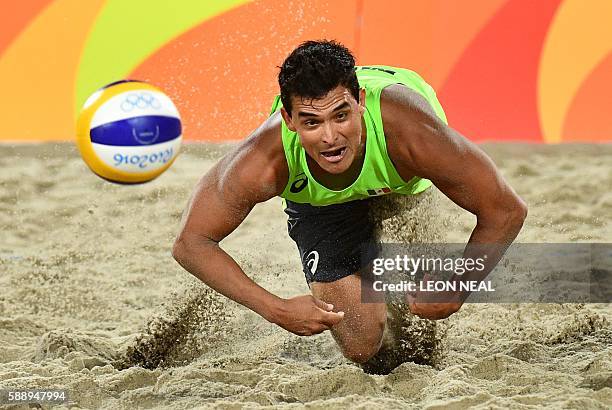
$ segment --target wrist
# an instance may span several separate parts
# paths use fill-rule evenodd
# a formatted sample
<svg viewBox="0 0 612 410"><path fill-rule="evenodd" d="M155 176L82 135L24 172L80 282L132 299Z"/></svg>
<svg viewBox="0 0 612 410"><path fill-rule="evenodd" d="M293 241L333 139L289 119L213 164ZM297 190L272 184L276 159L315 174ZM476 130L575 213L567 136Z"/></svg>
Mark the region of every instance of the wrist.
<svg viewBox="0 0 612 410"><path fill-rule="evenodd" d="M460 290L459 283L457 283L457 290L451 292L451 296L449 298L449 302L451 303L455 303L461 305L462 305L469 296L471 292L463 290ZM459 282L462 280L460 279L455 279L455 282Z"/></svg>
<svg viewBox="0 0 612 410"><path fill-rule="evenodd" d="M457 303L462 304L465 299L470 295L468 293L466 296L465 291L460 290L460 282L462 282L462 275L454 274L450 279L451 282L454 282L456 290L450 291L450 295L448 297L448 303Z"/></svg>
<svg viewBox="0 0 612 410"><path fill-rule="evenodd" d="M271 323L278 324L281 322L285 312L286 312L285 305L286 300L282 298L276 296L265 303L261 313L260 313L262 317Z"/></svg>

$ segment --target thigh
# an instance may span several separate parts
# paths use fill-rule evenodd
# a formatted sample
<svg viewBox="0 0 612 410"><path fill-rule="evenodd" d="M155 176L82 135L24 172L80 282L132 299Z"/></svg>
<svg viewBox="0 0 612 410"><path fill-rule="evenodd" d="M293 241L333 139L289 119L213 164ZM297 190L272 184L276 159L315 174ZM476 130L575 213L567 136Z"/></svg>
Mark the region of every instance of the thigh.
<svg viewBox="0 0 612 410"><path fill-rule="evenodd" d="M381 342L386 322L387 311L385 303L362 303L361 296L361 277L355 273L335 281L326 283L320 282L311 282L311 289L313 296L334 305L334 311L344 311L345 315L344 319L332 329L332 334L344 352L353 351L376 352Z"/></svg>

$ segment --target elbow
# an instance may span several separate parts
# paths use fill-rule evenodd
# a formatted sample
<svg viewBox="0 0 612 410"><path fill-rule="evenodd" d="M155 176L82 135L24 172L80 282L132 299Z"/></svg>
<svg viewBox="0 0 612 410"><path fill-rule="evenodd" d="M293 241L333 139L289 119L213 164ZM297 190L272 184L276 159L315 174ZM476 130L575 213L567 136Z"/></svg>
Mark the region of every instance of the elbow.
<svg viewBox="0 0 612 410"><path fill-rule="evenodd" d="M524 200L517 196L517 200L513 212L513 219L519 228L522 227L524 222L527 217L528 213L528 207Z"/></svg>
<svg viewBox="0 0 612 410"><path fill-rule="evenodd" d="M189 256L190 251L193 247L193 241L187 233L183 230L176 238L172 248L172 256L179 264L183 265L182 261L185 261Z"/></svg>
<svg viewBox="0 0 612 410"><path fill-rule="evenodd" d="M484 227L488 227L493 230L500 233L504 237L504 241L508 240L512 241L521 230L528 213L528 208L525 202L517 196L511 200L513 201L508 201L497 205L497 206L489 208L489 212L485 212L477 214L478 224Z"/></svg>
<svg viewBox="0 0 612 410"><path fill-rule="evenodd" d="M203 237L199 235L187 234L184 232L178 235L173 245L171 255L181 266L185 267L196 255L201 255L207 248L210 244L216 245L216 242L206 237Z"/></svg>
<svg viewBox="0 0 612 410"><path fill-rule="evenodd" d="M517 197L516 199L510 207L508 207L505 213L504 221L503 225L505 225L507 231L511 232L512 236L517 236L523 226L524 222L527 217L528 212L528 208L525 202L521 198Z"/></svg>
<svg viewBox="0 0 612 410"><path fill-rule="evenodd" d="M173 245L172 250L172 257L180 264L184 257L186 247L185 240L183 236L179 235L176 239Z"/></svg>

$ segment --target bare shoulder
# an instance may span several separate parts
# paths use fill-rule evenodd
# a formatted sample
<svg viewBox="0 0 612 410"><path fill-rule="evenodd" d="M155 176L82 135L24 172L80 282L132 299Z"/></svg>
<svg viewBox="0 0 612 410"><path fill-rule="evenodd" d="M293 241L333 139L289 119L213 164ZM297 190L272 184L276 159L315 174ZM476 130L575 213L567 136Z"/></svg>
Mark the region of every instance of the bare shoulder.
<svg viewBox="0 0 612 410"><path fill-rule="evenodd" d="M476 176L480 172L486 172L495 177L497 172L491 161L482 150L458 132L445 124L435 113L432 107L423 96L405 86L393 85L384 89L381 98L381 111L389 155L401 176L421 176L429 179L440 187L444 180L450 180L460 169L465 175L466 167L471 166Z"/></svg>
<svg viewBox="0 0 612 410"><path fill-rule="evenodd" d="M446 125L435 113L433 109L426 99L418 93L405 86L399 84L395 84L385 88L382 92L381 97L381 111L385 135L392 138L390 142L396 142L399 137L411 135L413 138L417 135L425 128L434 133L441 133L446 131Z"/></svg>
<svg viewBox="0 0 612 410"><path fill-rule="evenodd" d="M218 183L223 190L227 189L238 188L242 194L260 202L282 193L288 180L288 169L282 142L281 117L279 112L270 117L219 162L215 168L218 173Z"/></svg>
<svg viewBox="0 0 612 410"><path fill-rule="evenodd" d="M258 203L263 202L281 193L287 183L288 172L282 144L280 114L269 118L246 139L214 165L198 182L191 197L182 221L179 238L206 238L219 242L240 225L253 207Z"/></svg>
<svg viewBox="0 0 612 410"><path fill-rule="evenodd" d="M427 101L419 94L403 86L390 86L384 90L381 99L381 109L389 155L401 176L419 176L429 179L445 194L452 200L464 208L476 214L503 206L495 203L491 198L507 198L510 204L516 199L512 189L506 184L492 161L481 149L455 130L445 124L435 113Z"/></svg>
<svg viewBox="0 0 612 410"><path fill-rule="evenodd" d="M432 107L423 96L405 86L397 84L385 88L382 93L380 103L383 126L387 144L388 153L397 170L405 181L417 175L421 176L425 173L422 168L424 164L420 160L425 153L435 152L441 146L454 145L455 138L446 125L435 113Z"/></svg>

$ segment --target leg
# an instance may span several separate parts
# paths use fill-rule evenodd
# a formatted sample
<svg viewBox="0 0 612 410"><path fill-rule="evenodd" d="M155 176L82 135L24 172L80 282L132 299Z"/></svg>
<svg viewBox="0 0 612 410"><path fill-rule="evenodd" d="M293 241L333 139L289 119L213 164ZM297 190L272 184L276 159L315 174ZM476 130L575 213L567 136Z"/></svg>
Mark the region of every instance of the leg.
<svg viewBox="0 0 612 410"><path fill-rule="evenodd" d="M344 355L352 361L363 363L376 354L380 347L386 323L386 307L384 303L361 303L361 277L356 273L375 254L363 254L362 245L373 243L374 227L369 214L370 208L368 200L319 207L287 201L288 228L290 237L296 242L301 256L304 274L314 296L326 302L334 305L334 311L345 311L344 320L332 329L332 334Z"/></svg>
<svg viewBox="0 0 612 410"><path fill-rule="evenodd" d="M416 244L445 242L443 233L448 225L448 218L440 213L438 204L442 194L433 187L422 193L412 196L404 196L390 195L374 198L371 216L376 227L375 232L376 240L383 243ZM409 361L421 364L434 365L441 356L441 342L444 332L435 321L420 318L412 314L406 304L396 300L387 303L387 323L383 345L377 354L369 361L361 366L365 372L377 374L386 374L402 363Z"/></svg>
<svg viewBox="0 0 612 410"><path fill-rule="evenodd" d="M361 303L361 279L359 275L353 274L331 282L311 282L311 289L313 296L334 305L334 311L345 311L345 319L332 329L332 334L339 346L344 356L357 363L363 363L367 361L377 353L381 345L385 328L387 312L385 303Z"/></svg>

